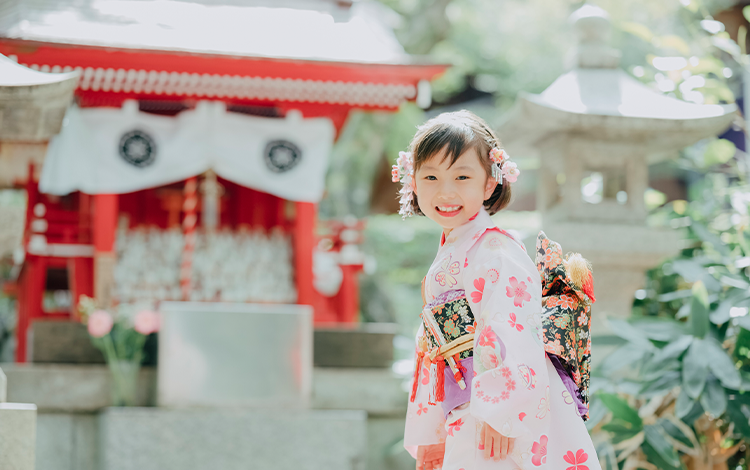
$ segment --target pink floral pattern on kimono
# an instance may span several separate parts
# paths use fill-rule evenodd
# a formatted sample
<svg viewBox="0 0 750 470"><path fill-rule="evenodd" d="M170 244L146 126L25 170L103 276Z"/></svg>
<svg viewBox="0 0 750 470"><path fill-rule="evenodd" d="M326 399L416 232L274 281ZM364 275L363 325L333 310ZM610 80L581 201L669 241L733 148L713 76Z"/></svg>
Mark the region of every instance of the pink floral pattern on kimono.
<svg viewBox="0 0 750 470"><path fill-rule="evenodd" d="M484 209L476 218L453 230L441 246L425 281L425 298L432 299L450 290L435 280L435 274L442 269L447 259L463 260L461 272L456 274L456 289L463 289L476 322L473 359L474 376L470 390L469 415L476 423L486 423L502 434L516 439L508 468L559 470L574 466L574 470L600 470L595 450L581 418L563 396L564 386L554 367L547 357L538 335L542 310L541 279L535 265L520 242L509 233L500 231ZM418 446L446 442L446 449L461 436L470 435L446 424L440 404L436 406L427 405L427 411L417 415L425 403L432 403L436 367L431 365L430 384L424 385L420 371L415 401L408 404L404 445L414 457ZM479 470L494 468L482 458L481 453L471 452L471 462L456 464L455 468L468 468ZM478 438L468 437L473 440L472 449L479 448ZM421 326L417 338L425 333Z"/></svg>

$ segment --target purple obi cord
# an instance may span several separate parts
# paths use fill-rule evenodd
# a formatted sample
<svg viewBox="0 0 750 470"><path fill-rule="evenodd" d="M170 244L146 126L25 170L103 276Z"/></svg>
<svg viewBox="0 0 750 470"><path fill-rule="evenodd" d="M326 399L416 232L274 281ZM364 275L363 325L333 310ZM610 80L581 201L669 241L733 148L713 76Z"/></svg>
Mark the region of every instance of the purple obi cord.
<svg viewBox="0 0 750 470"><path fill-rule="evenodd" d="M547 355L554 366L560 378L576 404L579 416L583 416L588 413L588 409L581 399L579 390L575 382L566 369L559 357L555 355L549 354Z"/></svg>
<svg viewBox="0 0 750 470"><path fill-rule="evenodd" d="M452 410L461 405L470 401L471 397L471 386L473 375L473 357L468 357L460 361L466 369L464 376L464 380L466 384L466 388L462 391L457 382L450 367L445 367L444 372L444 379L445 397L441 404L446 420L448 415Z"/></svg>

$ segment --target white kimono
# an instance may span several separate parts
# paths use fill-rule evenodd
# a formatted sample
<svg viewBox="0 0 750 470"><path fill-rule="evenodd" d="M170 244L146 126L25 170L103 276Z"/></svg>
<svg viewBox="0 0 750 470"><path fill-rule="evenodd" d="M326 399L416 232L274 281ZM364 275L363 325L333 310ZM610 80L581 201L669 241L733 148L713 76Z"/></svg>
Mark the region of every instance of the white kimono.
<svg viewBox="0 0 750 470"><path fill-rule="evenodd" d="M404 445L414 458L418 446L445 442L446 448L443 470L518 469L583 470L601 470L594 447L574 402L544 350L541 337L541 286L540 275L522 244L506 232L497 228L486 211L482 208L476 217L454 230L443 240L425 281L425 297L428 303L446 291L463 289L476 320L470 405L456 408L445 417L440 403L431 405L436 366L420 368L415 399L408 404ZM505 436L515 438L514 452L504 461L485 460L479 433L484 422ZM418 331L417 344L424 333L423 327Z"/></svg>

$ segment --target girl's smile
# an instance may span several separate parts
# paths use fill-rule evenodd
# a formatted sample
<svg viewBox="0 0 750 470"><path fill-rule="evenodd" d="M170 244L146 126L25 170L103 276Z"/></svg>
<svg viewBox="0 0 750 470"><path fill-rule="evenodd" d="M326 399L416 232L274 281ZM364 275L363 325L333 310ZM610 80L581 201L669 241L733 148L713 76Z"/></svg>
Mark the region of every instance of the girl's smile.
<svg viewBox="0 0 750 470"><path fill-rule="evenodd" d="M459 205L454 206L437 206L436 208L439 215L443 217L453 217L457 216L460 212L463 206Z"/></svg>

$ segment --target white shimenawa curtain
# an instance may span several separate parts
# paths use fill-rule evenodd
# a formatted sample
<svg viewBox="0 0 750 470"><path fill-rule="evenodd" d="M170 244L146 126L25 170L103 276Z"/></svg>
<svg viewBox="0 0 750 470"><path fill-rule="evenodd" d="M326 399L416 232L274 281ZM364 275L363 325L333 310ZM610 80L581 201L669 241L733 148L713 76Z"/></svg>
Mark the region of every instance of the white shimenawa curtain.
<svg viewBox="0 0 750 470"><path fill-rule="evenodd" d="M41 175L40 190L48 194L62 195L77 191L92 194L121 194L177 182L212 169L221 177L241 185L293 201L318 202L323 195L326 170L335 134L333 123L327 118L303 119L299 113L292 112L285 118L264 118L226 112L221 102L202 102L193 110L182 112L174 118L139 112L135 102L127 102L123 109L70 107L66 115L62 131L50 143Z"/></svg>

